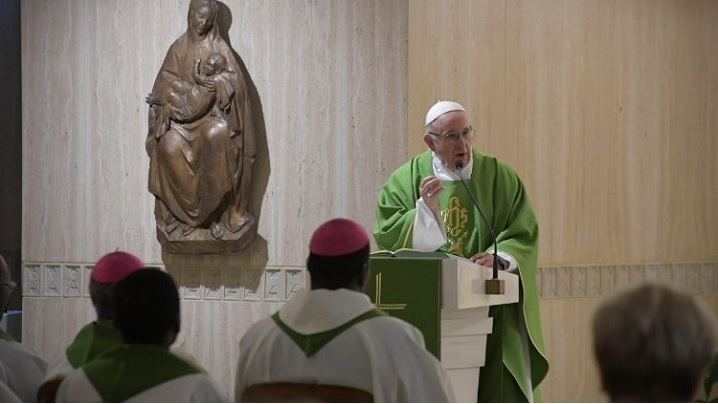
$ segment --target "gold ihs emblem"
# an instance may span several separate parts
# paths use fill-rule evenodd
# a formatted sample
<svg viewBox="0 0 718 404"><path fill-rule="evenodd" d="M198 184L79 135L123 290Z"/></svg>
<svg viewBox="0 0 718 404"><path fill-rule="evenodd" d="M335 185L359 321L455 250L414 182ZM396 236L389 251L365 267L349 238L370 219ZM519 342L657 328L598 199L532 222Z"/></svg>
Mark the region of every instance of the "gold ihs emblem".
<svg viewBox="0 0 718 404"><path fill-rule="evenodd" d="M464 256L464 247L465 241L468 235L467 227L468 217L468 211L460 205L458 197L454 196L449 199L448 207L441 212L446 229L449 247L448 252L459 256Z"/></svg>

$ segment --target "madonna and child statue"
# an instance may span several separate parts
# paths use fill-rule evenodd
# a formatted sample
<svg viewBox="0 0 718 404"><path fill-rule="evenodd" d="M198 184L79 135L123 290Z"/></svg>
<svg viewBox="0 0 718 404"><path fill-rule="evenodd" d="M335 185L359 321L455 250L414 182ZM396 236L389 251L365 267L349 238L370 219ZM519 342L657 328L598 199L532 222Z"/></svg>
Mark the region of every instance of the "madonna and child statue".
<svg viewBox="0 0 718 404"><path fill-rule="evenodd" d="M158 239L167 253L236 253L245 249L256 233L255 220L248 210L253 165L256 154L255 136L246 82L236 55L218 31L217 16L219 9L217 0L190 0L187 30L170 47L146 101L149 105L148 130L146 149L150 159L149 174L149 190L155 197L155 215Z"/></svg>

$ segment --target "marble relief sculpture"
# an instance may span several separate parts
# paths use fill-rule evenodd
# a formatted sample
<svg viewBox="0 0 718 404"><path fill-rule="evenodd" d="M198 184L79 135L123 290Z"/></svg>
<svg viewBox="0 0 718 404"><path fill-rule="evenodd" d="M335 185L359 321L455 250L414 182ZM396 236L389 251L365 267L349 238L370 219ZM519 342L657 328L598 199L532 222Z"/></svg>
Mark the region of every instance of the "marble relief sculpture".
<svg viewBox="0 0 718 404"><path fill-rule="evenodd" d="M156 198L155 214L158 239L166 251L174 253L229 253L238 252L245 248L256 232L255 220L248 210L252 171L256 153L255 136L246 82L235 53L219 33L217 23L218 5L216 0L191 0L189 8L187 30L170 47L147 100L149 107L149 127L146 143L146 149L150 159L149 178L149 190Z"/></svg>

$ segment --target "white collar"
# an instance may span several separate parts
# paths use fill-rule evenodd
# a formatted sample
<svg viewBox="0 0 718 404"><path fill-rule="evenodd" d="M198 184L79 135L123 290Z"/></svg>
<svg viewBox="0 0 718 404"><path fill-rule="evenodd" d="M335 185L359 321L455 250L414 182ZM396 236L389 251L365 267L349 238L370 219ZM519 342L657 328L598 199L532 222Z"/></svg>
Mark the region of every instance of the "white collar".
<svg viewBox="0 0 718 404"><path fill-rule="evenodd" d="M304 334L311 334L326 331L337 327L375 307L365 293L345 289L330 290L326 289L300 290L294 297L280 308L279 315L282 321L295 331Z"/></svg>
<svg viewBox="0 0 718 404"><path fill-rule="evenodd" d="M448 169L442 162L438 155L432 150L432 160L434 172L435 176L440 180L445 181L456 181L460 180L459 176L455 172ZM465 179L470 179L472 174L473 168L473 153L470 152L470 158L469 162L466 166L462 168L461 172L461 176Z"/></svg>

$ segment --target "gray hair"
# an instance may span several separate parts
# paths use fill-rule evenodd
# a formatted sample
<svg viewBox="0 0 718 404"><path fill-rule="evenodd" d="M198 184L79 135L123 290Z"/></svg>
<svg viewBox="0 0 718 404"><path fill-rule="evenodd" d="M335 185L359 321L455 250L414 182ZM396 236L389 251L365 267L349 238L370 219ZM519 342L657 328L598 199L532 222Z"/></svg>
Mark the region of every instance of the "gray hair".
<svg viewBox="0 0 718 404"><path fill-rule="evenodd" d="M596 313L593 320L594 355L598 363L603 387L613 401L635 400L649 402L692 401L703 374L715 350L714 319L705 308L690 296L663 285L645 284L620 294L603 303Z"/></svg>

